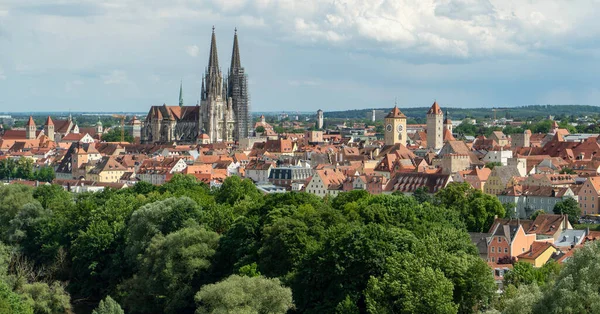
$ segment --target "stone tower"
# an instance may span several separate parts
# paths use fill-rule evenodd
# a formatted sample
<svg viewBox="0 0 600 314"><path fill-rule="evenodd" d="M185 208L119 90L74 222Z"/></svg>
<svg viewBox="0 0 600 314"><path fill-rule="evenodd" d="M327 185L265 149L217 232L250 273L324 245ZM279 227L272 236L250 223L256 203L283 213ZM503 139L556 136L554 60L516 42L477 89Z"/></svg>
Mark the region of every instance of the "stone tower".
<svg viewBox="0 0 600 314"><path fill-rule="evenodd" d="M437 150L441 149L443 145L443 113L436 100L427 113L427 123L426 127L427 135L427 147L432 149Z"/></svg>
<svg viewBox="0 0 600 314"><path fill-rule="evenodd" d="M31 139L35 139L36 137L36 126L32 116L30 116L28 121L25 126L26 128L26 139L30 140Z"/></svg>
<svg viewBox="0 0 600 314"><path fill-rule="evenodd" d="M323 110L319 109L317 112L317 119L316 128L318 129L322 129L324 124L324 117Z"/></svg>
<svg viewBox="0 0 600 314"><path fill-rule="evenodd" d="M235 127L236 123L233 107L232 98L227 99L227 86L224 82L221 70L219 67L215 32L213 27L208 65L202 82L201 101L201 107L199 119L199 134L205 133L209 136L211 142L232 141L234 140Z"/></svg>
<svg viewBox="0 0 600 314"><path fill-rule="evenodd" d="M46 122L44 126L44 132L48 138L52 141L56 140L55 139L55 127L53 122L50 116L48 116Z"/></svg>
<svg viewBox="0 0 600 314"><path fill-rule="evenodd" d="M131 121L132 131L132 136L135 140L135 138L140 138L141 136L141 132L142 124L140 120L135 116L134 115Z"/></svg>
<svg viewBox="0 0 600 314"><path fill-rule="evenodd" d="M227 97L231 99L232 104L237 123L235 127L234 136L235 140L239 141L241 139L247 138L253 132L251 122L247 75L245 74L245 70L241 63L237 32L235 28L231 61L231 65L229 70L227 84Z"/></svg>
<svg viewBox="0 0 600 314"><path fill-rule="evenodd" d="M448 111L446 111L446 117L444 121L444 129L449 131L451 134L453 130L452 121L450 119Z"/></svg>
<svg viewBox="0 0 600 314"><path fill-rule="evenodd" d="M384 138L385 140L385 145L394 145L399 143L406 146L407 141L406 116L395 106L389 114L385 118L385 132Z"/></svg>

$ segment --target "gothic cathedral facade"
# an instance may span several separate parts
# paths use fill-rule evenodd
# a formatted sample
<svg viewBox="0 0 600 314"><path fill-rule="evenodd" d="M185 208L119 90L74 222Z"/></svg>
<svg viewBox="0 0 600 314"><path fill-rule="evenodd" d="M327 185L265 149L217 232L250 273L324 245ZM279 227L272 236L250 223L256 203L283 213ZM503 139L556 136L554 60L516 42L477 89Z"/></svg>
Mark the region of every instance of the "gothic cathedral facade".
<svg viewBox="0 0 600 314"><path fill-rule="evenodd" d="M247 76L241 64L237 34L235 30L231 66L226 80L224 78L219 65L215 31L213 26L208 66L202 79L201 96L200 104L193 106L184 106L181 86L180 91L179 106L152 106L143 124L142 131L142 141L146 143L198 143L207 136L210 142L232 142L248 137L250 120L249 96L247 86Z"/></svg>

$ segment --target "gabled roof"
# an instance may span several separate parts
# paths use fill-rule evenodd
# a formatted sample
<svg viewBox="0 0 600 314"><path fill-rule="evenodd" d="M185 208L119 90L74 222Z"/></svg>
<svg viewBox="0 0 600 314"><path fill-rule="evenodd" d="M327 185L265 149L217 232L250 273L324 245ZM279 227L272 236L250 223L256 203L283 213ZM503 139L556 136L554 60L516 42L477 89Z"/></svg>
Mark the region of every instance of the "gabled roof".
<svg viewBox="0 0 600 314"><path fill-rule="evenodd" d="M536 259L549 249L553 248L554 250L558 250L557 249L552 243L546 242L533 242L531 246L530 250L527 251L519 255L518 256L519 259Z"/></svg>
<svg viewBox="0 0 600 314"><path fill-rule="evenodd" d="M104 171L126 171L127 169L122 165L118 162L117 162L115 158L111 156L112 157L103 157L90 172L90 174L99 174Z"/></svg>
<svg viewBox="0 0 600 314"><path fill-rule="evenodd" d="M518 228L519 224L520 225L522 226L524 230L528 230L532 222L532 220L521 219L501 218L496 218L493 223L488 232L489 233L497 233L497 229L502 229L503 227L501 226L505 226L507 225L513 227L515 232Z"/></svg>
<svg viewBox="0 0 600 314"><path fill-rule="evenodd" d="M567 219L567 215L543 214L539 214L536 218L527 232L531 234L546 235L553 236L556 232L561 230L565 219Z"/></svg>

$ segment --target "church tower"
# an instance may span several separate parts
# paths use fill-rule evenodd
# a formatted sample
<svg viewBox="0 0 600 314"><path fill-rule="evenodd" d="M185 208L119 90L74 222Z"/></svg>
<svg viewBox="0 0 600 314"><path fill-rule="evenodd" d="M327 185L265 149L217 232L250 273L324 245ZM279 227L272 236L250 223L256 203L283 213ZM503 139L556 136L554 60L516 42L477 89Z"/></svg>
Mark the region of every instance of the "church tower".
<svg viewBox="0 0 600 314"><path fill-rule="evenodd" d="M320 130L321 129L323 129L324 121L324 117L323 110L319 109L317 112L317 121L316 128Z"/></svg>
<svg viewBox="0 0 600 314"><path fill-rule="evenodd" d="M50 116L48 116L46 122L44 126L44 132L47 137L52 141L55 141L55 133L54 124Z"/></svg>
<svg viewBox="0 0 600 314"><path fill-rule="evenodd" d="M443 145L443 113L436 100L427 113L427 123L426 127L427 135L427 147L432 149L437 150L441 149Z"/></svg>
<svg viewBox="0 0 600 314"><path fill-rule="evenodd" d="M451 122L448 111L448 109L445 114L446 116L444 122L444 129L448 130L451 134L453 130L452 120Z"/></svg>
<svg viewBox="0 0 600 314"><path fill-rule="evenodd" d="M26 124L26 139L30 140L31 139L35 139L36 137L36 126L32 116L30 116L28 121Z"/></svg>
<svg viewBox="0 0 600 314"><path fill-rule="evenodd" d="M215 30L213 26L208 66L202 83L201 100L201 111L199 119L199 127L198 134L206 133L209 137L211 142L233 141L234 137L235 116L231 99L227 99L226 90L227 84L224 84L222 73L219 67Z"/></svg>
<svg viewBox="0 0 600 314"><path fill-rule="evenodd" d="M244 68L241 64L240 54L238 40L237 29L235 29L234 34L232 55L231 60L231 64L228 75L227 86L227 97L231 99L236 120L237 123L235 129L234 136L236 141L249 137L253 130L252 130L249 101L247 76Z"/></svg>
<svg viewBox="0 0 600 314"><path fill-rule="evenodd" d="M385 133L384 137L385 141L385 145L394 145L399 143L406 146L407 141L406 116L395 106L389 114L385 118L384 126L385 128Z"/></svg>

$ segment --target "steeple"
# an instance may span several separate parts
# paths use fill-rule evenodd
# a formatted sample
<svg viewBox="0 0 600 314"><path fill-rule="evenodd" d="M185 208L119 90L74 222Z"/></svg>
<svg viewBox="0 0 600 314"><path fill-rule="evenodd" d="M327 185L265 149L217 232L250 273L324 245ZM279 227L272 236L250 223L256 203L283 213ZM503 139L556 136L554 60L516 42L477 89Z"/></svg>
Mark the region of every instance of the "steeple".
<svg viewBox="0 0 600 314"><path fill-rule="evenodd" d="M218 57L216 42L215 27L213 26L212 30L212 34L210 52L208 68L208 72L210 73L214 72L218 72L219 68Z"/></svg>
<svg viewBox="0 0 600 314"><path fill-rule="evenodd" d="M32 116L30 116L25 126L26 126L26 139L35 139L36 137L36 126Z"/></svg>
<svg viewBox="0 0 600 314"><path fill-rule="evenodd" d="M179 99L179 105L181 108L184 104L183 100L182 87L182 80L180 84Z"/></svg>
<svg viewBox="0 0 600 314"><path fill-rule="evenodd" d="M238 43L237 28L235 28L234 38L232 55L230 71L233 72L235 68L236 69L240 68L241 66L240 56Z"/></svg>

